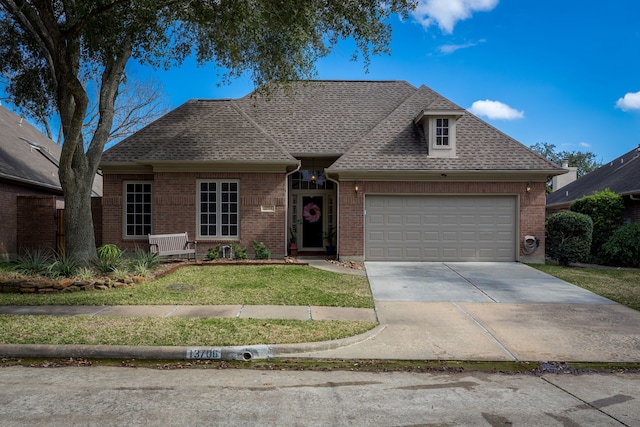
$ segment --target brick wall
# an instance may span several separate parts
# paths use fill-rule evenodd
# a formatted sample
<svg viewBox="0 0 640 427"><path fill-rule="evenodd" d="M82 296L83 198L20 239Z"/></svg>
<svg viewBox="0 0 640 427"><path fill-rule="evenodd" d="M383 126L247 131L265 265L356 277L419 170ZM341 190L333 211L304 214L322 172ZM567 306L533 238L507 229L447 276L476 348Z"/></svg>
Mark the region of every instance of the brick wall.
<svg viewBox="0 0 640 427"><path fill-rule="evenodd" d="M18 211L17 222L17 238L19 246L19 251L25 249L31 251L46 249L57 251L57 200L56 196L19 196L17 199L17 207Z"/></svg>
<svg viewBox="0 0 640 427"><path fill-rule="evenodd" d="M0 261L6 261L13 260L19 254L20 244L18 238L18 211L17 200L18 196L36 196L55 197L49 193L24 187L6 182L0 182Z"/></svg>
<svg viewBox="0 0 640 427"><path fill-rule="evenodd" d="M147 239L123 239L123 208L122 201L123 181L134 181L153 180L152 232L158 234L164 233L187 232L191 238L198 240L198 253L200 257L204 255L209 247L230 241L199 238L196 231L197 222L197 191L196 184L198 179L239 179L240 207L240 239L236 242L241 246L249 248L249 254L253 253L252 240L264 242L271 251L273 257L283 257L286 252L286 190L284 173L258 173L204 172L192 173L188 172L174 173L163 172L149 175L104 174L103 218L103 242L116 244L123 249L134 249L137 245L144 248L148 247ZM275 206L275 212L261 212L262 205Z"/></svg>
<svg viewBox="0 0 640 427"><path fill-rule="evenodd" d="M356 195L354 191L354 182L342 182L339 188L339 214L340 218L339 231L339 248L341 257L352 259L364 259L364 193L377 194L469 194L516 195L520 196L519 238L520 260L524 262L544 262L544 228L546 199L545 194L545 183L541 182L531 183L531 192L526 191L527 183L520 182L396 182L390 181L372 182L359 182L359 191ZM525 235L532 235L540 238L540 247L531 255L525 255L522 251L522 242Z"/></svg>

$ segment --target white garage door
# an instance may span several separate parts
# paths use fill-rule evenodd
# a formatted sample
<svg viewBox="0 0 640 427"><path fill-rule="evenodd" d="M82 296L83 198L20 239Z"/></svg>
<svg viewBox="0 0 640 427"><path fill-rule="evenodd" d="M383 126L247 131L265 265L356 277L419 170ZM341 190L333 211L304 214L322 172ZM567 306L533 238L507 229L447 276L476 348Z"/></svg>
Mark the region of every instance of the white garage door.
<svg viewBox="0 0 640 427"><path fill-rule="evenodd" d="M515 260L516 248L516 196L408 196L376 195L366 197L365 244L365 259L371 261L502 261L509 262Z"/></svg>

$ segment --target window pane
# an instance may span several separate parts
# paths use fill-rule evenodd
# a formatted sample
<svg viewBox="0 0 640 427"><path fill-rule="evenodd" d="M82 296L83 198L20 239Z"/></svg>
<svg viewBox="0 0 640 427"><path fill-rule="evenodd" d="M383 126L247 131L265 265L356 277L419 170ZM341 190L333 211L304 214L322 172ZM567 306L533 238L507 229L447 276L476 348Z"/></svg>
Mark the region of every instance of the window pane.
<svg viewBox="0 0 640 427"><path fill-rule="evenodd" d="M151 232L151 228L152 218L151 214L152 210L152 204L151 183L129 183L124 186L126 191L124 209L125 213L125 232L127 236L145 236Z"/></svg>

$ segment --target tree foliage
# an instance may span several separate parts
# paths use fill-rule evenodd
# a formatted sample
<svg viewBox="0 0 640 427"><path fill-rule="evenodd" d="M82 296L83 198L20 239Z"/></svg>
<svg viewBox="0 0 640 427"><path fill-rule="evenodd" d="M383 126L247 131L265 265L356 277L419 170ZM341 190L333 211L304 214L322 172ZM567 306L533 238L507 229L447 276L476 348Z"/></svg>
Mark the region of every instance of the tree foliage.
<svg viewBox="0 0 640 427"><path fill-rule="evenodd" d="M577 167L577 178L580 178L586 174L600 167L603 163L596 161L597 157L593 152L573 151L557 151L555 144L543 143L537 143L529 147L534 151L542 155L553 162L561 166L564 159L568 160L568 167Z"/></svg>
<svg viewBox="0 0 640 427"><path fill-rule="evenodd" d="M339 40L349 38L355 40L356 52L368 64L371 54L387 53L390 39L390 27L385 21L393 12L407 16L413 0L308 0L218 0L0 0L0 73L9 79L6 91L20 106L48 118L54 112L59 115L63 134L63 143L59 174L65 198L65 245L69 255L84 260L95 259L96 253L90 206L91 186L105 145L111 133L115 114L114 108L122 83L126 81L125 65L132 58L143 64L166 68L178 65L190 55L195 55L199 63L213 62L223 69L223 77L229 80L248 72L256 86L269 82L282 82L313 77L315 60L328 54ZM88 80L98 82L98 122L90 135L85 136L83 130L89 110Z"/></svg>
<svg viewBox="0 0 640 427"><path fill-rule="evenodd" d="M634 222L618 228L607 242L603 246L602 256L604 260L608 265L628 267L640 268L640 222Z"/></svg>
<svg viewBox="0 0 640 427"><path fill-rule="evenodd" d="M612 235L621 225L624 219L624 202L621 196L608 189L574 200L570 206L570 210L587 215L593 220L593 235L591 249L592 256L598 258L602 250L602 245L606 243Z"/></svg>

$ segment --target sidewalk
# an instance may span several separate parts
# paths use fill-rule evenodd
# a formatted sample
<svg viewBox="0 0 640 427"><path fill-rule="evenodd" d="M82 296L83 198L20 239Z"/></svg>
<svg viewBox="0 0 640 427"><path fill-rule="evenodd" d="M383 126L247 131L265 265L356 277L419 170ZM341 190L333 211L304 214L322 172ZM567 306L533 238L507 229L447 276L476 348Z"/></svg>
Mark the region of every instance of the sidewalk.
<svg viewBox="0 0 640 427"><path fill-rule="evenodd" d="M20 315L87 316L103 316L181 318L237 318L270 319L314 320L337 320L377 322L375 310L362 308L311 306L271 306L237 305L192 306L180 305L154 305L144 306L133 305L129 306L0 306L0 314L7 315Z"/></svg>

